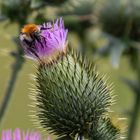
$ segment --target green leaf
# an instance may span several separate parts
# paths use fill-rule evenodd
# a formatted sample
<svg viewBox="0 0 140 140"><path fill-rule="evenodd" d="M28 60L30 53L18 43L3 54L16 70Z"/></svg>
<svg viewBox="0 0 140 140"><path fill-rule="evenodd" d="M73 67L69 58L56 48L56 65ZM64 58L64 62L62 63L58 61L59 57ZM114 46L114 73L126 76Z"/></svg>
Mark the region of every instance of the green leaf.
<svg viewBox="0 0 140 140"><path fill-rule="evenodd" d="M118 68L119 66L120 60L123 53L126 47L127 46L120 41L113 41L113 44L111 44L110 48L111 46L110 55L110 59L111 63L114 68Z"/></svg>

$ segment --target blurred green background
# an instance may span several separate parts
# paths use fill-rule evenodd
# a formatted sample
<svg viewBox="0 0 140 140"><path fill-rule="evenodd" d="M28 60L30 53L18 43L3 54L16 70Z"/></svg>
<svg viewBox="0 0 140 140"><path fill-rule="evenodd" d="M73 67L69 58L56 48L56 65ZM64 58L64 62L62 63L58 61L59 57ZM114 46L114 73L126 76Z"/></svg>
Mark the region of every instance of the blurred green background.
<svg viewBox="0 0 140 140"><path fill-rule="evenodd" d="M123 0L123 1L106 0L100 1L102 0L78 0L77 2L73 0L61 1L34 0L32 1L24 0L25 6L22 10L20 0L6 0L1 2L1 6L0 39L0 66L1 64L0 73L0 103L2 104L11 74L12 69L16 59L14 54L19 53L13 38L14 37L18 36L20 27L29 22L42 23L60 16L64 18L66 26L69 30L69 34L68 38L70 46L79 48L96 63L98 71L102 74L107 74L109 77L109 82L113 83L114 87L114 93L117 95L115 104L112 109L117 116L127 118L126 125L129 129L129 126L135 103L135 94L127 84L122 80L124 76L131 79L137 79L138 77L137 67L131 65L135 63L140 66L139 60L135 59L133 61L132 57L133 49L136 48L136 52L139 52L140 28L139 24L140 18L140 4L136 1ZM29 106L31 103L31 99L29 98L29 94L31 86L34 82L31 78L31 74L35 74L36 70L34 61L27 60L19 71L14 88L13 89L12 95L4 116L0 125L0 132L4 129L10 128L14 129L18 127L25 130L32 129L39 131L38 127L34 126L30 115L29 117L31 108ZM138 113L138 119L136 123L133 140L140 140L140 110ZM25 3L30 3L30 9ZM133 48L132 43L137 45ZM18 6L18 1L20 1L19 4L21 7ZM120 42L123 44L121 48ZM122 30L127 27L125 31ZM114 43L112 46L112 39ZM12 2L13 6L10 6ZM110 42L110 36L112 37ZM13 3L17 3L17 5Z"/></svg>

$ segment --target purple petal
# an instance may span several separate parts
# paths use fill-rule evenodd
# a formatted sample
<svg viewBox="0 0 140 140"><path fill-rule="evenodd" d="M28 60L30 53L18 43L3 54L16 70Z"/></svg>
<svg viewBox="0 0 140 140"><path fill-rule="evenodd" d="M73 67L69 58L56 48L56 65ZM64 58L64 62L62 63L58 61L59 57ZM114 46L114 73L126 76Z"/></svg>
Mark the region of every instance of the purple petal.
<svg viewBox="0 0 140 140"><path fill-rule="evenodd" d="M21 140L21 133L19 128L15 129L15 130L13 134L13 140Z"/></svg>

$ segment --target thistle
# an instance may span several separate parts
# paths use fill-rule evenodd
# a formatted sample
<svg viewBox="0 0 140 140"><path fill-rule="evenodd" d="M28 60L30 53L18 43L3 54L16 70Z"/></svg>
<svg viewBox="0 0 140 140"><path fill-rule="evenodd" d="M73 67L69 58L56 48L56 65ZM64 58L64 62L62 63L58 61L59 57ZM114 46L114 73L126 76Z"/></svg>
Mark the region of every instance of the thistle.
<svg viewBox="0 0 140 140"><path fill-rule="evenodd" d="M16 129L12 132L12 130L11 129L7 130L3 130L1 136L1 140L41 140L41 136L38 132L30 131L25 132L18 128ZM46 140L51 140L49 136Z"/></svg>
<svg viewBox="0 0 140 140"><path fill-rule="evenodd" d="M67 49L67 29L65 29L62 19L60 19L60 23L56 22L52 24L48 23L53 27L49 29L49 26L43 26L44 30L40 28L42 25L37 26L40 30L40 34L38 38L34 40L31 38L32 43L31 44L27 42L29 36L23 36L23 32L21 35L21 42L25 51L26 55L33 59L37 60L39 63L36 76L36 93L33 94L35 101L36 114L35 115L43 128L58 136L58 140L75 140L73 139L81 140L85 138L92 140L116 140L120 138L121 134L120 129L113 125L108 117L109 110L113 100L112 92L110 87L106 83L104 80L96 71L93 63L87 60L82 56L76 52L71 49ZM44 39L47 39L48 42L44 43L43 39L41 39L42 34ZM52 63L48 61L51 57ZM48 48L52 48L50 52ZM48 36L48 31L51 36ZM63 32L63 36L62 37L61 32ZM37 50L44 50L42 52ZM57 33L53 33L56 31L57 30ZM51 42L48 44L49 40ZM59 57L60 59L55 59ZM29 35L32 37L32 34ZM40 40L37 39L40 38Z"/></svg>

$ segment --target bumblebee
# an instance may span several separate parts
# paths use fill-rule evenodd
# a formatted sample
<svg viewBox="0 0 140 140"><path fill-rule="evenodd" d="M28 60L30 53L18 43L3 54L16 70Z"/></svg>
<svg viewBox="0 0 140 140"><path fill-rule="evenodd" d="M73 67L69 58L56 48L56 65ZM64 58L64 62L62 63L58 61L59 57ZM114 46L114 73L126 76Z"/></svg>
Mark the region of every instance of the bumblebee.
<svg viewBox="0 0 140 140"><path fill-rule="evenodd" d="M41 42L41 38L43 38L45 42L46 41L45 39L42 35L41 37L41 30L45 29L44 28L40 28L42 27L35 24L29 24L25 25L22 29L20 34L21 40L22 40L27 44L28 48L30 51L31 52L37 57L39 58L39 57L35 50L35 43L36 41L42 46L40 47L44 47L42 43Z"/></svg>
<svg viewBox="0 0 140 140"><path fill-rule="evenodd" d="M45 36L44 38L41 34L41 31L44 30L50 29L53 27L47 28L48 27L39 26L35 24L28 24L26 25L22 28L21 33L22 38L26 43L27 45L28 43L29 47L34 47L34 45L35 41L39 42L42 47L43 47L43 44L41 43L41 39L45 40L43 41L46 42Z"/></svg>
<svg viewBox="0 0 140 140"><path fill-rule="evenodd" d="M24 39L25 40L31 42L35 40L36 38L38 41L41 31L38 25L34 24L28 24L24 26L21 31L21 34Z"/></svg>
<svg viewBox="0 0 140 140"><path fill-rule="evenodd" d="M37 41L43 49L43 47L47 47L42 43L42 39L44 43L45 42L46 45L46 40L44 36L41 35L41 31L53 28L51 26L50 28L41 26L34 24L28 24L24 26L21 31L20 36L21 40L25 42L28 47L28 48L30 51L31 52L37 57L39 58L39 57L35 50L36 44Z"/></svg>
<svg viewBox="0 0 140 140"><path fill-rule="evenodd" d="M42 37L42 38L44 37L40 35L42 34L40 34L42 30L45 30L53 28L51 27L48 28L48 27L39 26L35 24L28 24L24 26L21 31L21 34L24 39L30 42L34 41L36 39L38 42L39 40L39 38Z"/></svg>

